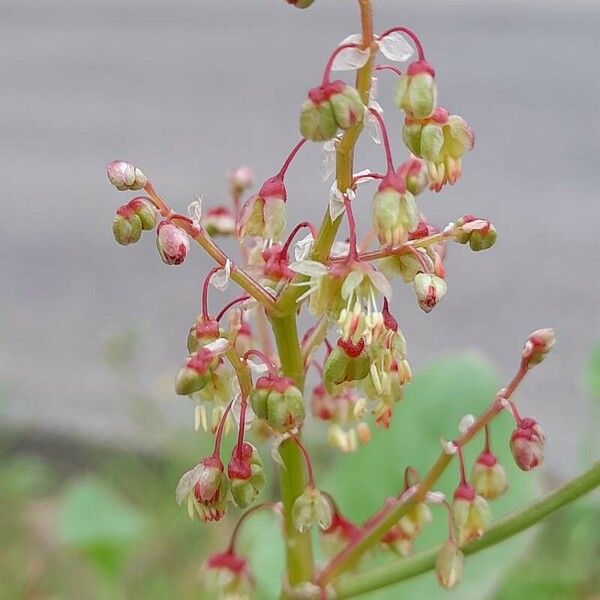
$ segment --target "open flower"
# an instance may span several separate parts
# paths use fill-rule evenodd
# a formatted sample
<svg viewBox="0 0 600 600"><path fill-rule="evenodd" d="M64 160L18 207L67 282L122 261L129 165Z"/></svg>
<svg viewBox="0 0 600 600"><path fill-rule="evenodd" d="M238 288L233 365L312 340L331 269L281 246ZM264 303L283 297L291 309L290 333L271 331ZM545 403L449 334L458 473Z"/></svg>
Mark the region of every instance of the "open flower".
<svg viewBox="0 0 600 600"><path fill-rule="evenodd" d="M180 478L176 490L176 500L180 506L187 499L188 514L192 520L196 515L203 521L219 521L225 513L227 502L227 494L229 486L222 461L217 456L211 456L204 459L195 467L187 472Z"/></svg>
<svg viewBox="0 0 600 600"><path fill-rule="evenodd" d="M429 175L430 187L433 191L440 191L446 183L453 184L461 177L461 159L464 153L472 149L474 145L474 134L470 127L464 119L457 115L449 115L448 111L439 107L428 119L416 119L406 116L403 134L404 142L413 154L422 158L426 161Z"/></svg>
<svg viewBox="0 0 600 600"><path fill-rule="evenodd" d="M282 176L275 176L264 182L257 195L253 196L244 203L237 217L236 227L239 235L242 239L247 236L254 237L259 237L276 241L280 240L284 232L286 223L286 212L285 205L287 198L287 192Z"/></svg>
<svg viewBox="0 0 600 600"><path fill-rule="evenodd" d="M301 532L309 528L316 523L321 529L326 530L331 526L333 517L333 512L330 504L319 490L311 486L307 486L304 491L295 501L292 510L292 517L294 525Z"/></svg>

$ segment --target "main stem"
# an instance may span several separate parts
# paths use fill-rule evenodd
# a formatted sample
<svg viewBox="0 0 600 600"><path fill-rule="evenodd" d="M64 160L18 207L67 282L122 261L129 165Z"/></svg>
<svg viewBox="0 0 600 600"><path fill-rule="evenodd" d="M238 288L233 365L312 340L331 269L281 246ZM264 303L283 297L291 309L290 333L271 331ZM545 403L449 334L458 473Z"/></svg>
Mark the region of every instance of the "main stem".
<svg viewBox="0 0 600 600"><path fill-rule="evenodd" d="M500 542L534 525L547 516L591 491L600 485L600 462L596 462L591 468L544 498L533 503L504 517L491 527L482 538L468 544L462 548L465 555L476 553ZM435 567L439 547L437 547L367 572L341 579L336 586L336 599L341 599L353 597L403 581L431 570Z"/></svg>
<svg viewBox="0 0 600 600"><path fill-rule="evenodd" d="M280 444L280 454L284 465L279 469L281 493L283 508L287 574L287 582L292 587L305 582L313 581L313 556L310 532L299 532L293 525L292 508L296 498L302 494L306 485L306 476L302 454L297 445L290 439ZM283 374L293 379L302 391L304 384L304 363L298 335L296 317L296 301L300 294L299 288L288 285L279 298L270 318ZM336 154L336 176L338 188L343 191L352 187L354 147L364 126L359 122L346 131L338 146ZM341 222L341 217L332 222L327 209L311 255L312 260L326 261ZM358 0L359 4L364 48L370 48L374 42L371 0ZM368 105L374 56L357 72L356 87L364 103ZM304 278L299 276L294 281L300 281Z"/></svg>

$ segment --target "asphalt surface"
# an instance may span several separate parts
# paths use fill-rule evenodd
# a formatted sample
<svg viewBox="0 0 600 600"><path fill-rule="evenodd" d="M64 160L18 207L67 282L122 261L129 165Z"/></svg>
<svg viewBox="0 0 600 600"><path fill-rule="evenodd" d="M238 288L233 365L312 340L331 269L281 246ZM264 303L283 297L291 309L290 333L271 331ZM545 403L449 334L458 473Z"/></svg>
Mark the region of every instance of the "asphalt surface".
<svg viewBox="0 0 600 600"><path fill-rule="evenodd" d="M113 211L126 198L109 187L103 171L107 162L118 157L139 163L174 205L184 211L193 194L203 194L207 204L221 202L226 194L225 174L232 164L248 163L262 179L272 174L297 139L298 108L308 88L316 84L329 51L358 26L353 2L321 0L310 11L297 11L276 0L192 0L3 1L0 5L0 243L0 377L7 392L4 413L8 421L58 432L78 432L93 439L152 443L152 431L145 430L101 356L105 339L130 327L143 333L138 360L145 384L157 396L160 409L177 419L189 418L190 407L169 392L170 380L184 356L186 329L199 310L199 284L210 262L198 252L182 268L168 269L157 259L151 235L134 247L122 249L113 242L110 227ZM550 361L526 382L518 398L528 413L540 418L548 435L548 466L561 474L574 473L578 439L587 419L589 400L580 382L592 345L600 339L600 279L598 272L600 113L599 54L600 5L593 2L421 2L375 1L377 29L404 23L419 32L438 74L441 102L470 121L478 137L475 151L465 159L462 183L444 194L422 196L421 209L438 225L469 212L492 219L500 234L494 251L477 254L453 247L448 260L449 295L429 316L418 311L411 290L398 287L393 306L407 338L413 368L456 350L473 350L491 357L503 378L509 378L526 334L540 326L554 326L559 341ZM319 223L330 186L320 181L318 148L308 147L288 176L290 220L309 218ZM383 75L379 93L399 157L401 117L393 106L391 80ZM380 148L367 141L359 146L357 168L384 166ZM367 224L367 205L358 220Z"/></svg>

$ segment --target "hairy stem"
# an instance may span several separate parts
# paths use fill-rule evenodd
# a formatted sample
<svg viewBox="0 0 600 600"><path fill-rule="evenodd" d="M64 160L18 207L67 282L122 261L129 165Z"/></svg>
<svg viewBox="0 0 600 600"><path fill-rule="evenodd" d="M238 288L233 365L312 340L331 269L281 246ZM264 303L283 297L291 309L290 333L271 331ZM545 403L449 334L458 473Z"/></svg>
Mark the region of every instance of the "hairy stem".
<svg viewBox="0 0 600 600"><path fill-rule="evenodd" d="M561 508L598 487L600 483L600 460L586 471L547 496L505 516L490 528L483 537L466 545L462 549L465 555L477 553L525 530ZM336 599L350 598L400 582L434 569L439 546L409 557L397 562L363 573L341 579L336 588Z"/></svg>

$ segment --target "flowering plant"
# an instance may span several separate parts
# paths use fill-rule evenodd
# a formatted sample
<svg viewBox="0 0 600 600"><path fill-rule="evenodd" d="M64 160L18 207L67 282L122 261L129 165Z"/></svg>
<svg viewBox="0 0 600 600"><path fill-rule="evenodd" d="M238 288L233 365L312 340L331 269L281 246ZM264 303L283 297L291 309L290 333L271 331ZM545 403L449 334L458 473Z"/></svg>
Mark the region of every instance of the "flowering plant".
<svg viewBox="0 0 600 600"><path fill-rule="evenodd" d="M418 308L430 313L447 293L445 257L451 243L467 245L474 251L488 250L496 242L496 230L488 220L467 214L440 228L430 223L419 207L418 196L429 191L438 193L461 178L463 156L474 147L474 134L466 120L439 105L434 71L416 34L402 25L374 34L370 0L359 0L362 33L345 38L331 53L319 83L310 89L298 115L301 138L277 172L244 201L255 180L249 167L234 168L229 177L232 204L203 210L199 198L191 202L187 216L174 212L140 168L122 160L108 164L108 178L117 190L144 192L118 209L112 225L116 241L124 246L138 241L143 231L155 230L158 253L167 266L184 263L193 240L217 262L204 279L201 310L187 334L188 354L176 377L175 391L195 401L195 427L214 433L214 449L181 477L176 489L177 502L186 504L191 519L216 523L232 508L244 509L226 550L206 560L207 582L217 595L228 598L249 597L255 582L247 561L234 545L240 525L256 510L272 510L281 516L287 559L281 594L289 598L348 597L415 574L404 565L396 578L360 573L360 558L380 543L406 556L438 505L446 509L449 536L428 565L435 568L440 586L450 589L459 582L465 555L520 530L514 523L490 529L490 503L507 489L507 474L492 450L491 429L495 416L506 411L516 424L509 442L517 466L527 472L543 462L545 436L536 420L522 416L512 397L525 376L545 358L555 342L551 329L538 329L527 337L516 374L478 418L466 414L459 424L460 436L442 443L439 456L428 472L419 474L408 464L394 496L363 524L352 523L340 510L334 497L319 487L309 451L301 439L307 412L328 424L327 443L348 454L369 443L373 427L388 428L412 376L405 339L394 311L391 282L396 278L411 286ZM322 144L324 178L335 175L320 228L304 220L287 231L286 204L298 191L287 189L285 176L294 159L308 141ZM395 104L404 114L402 137L409 154L402 164L394 159L382 109L375 96L376 72L396 78ZM249 436L271 443L273 459L279 464L281 501L257 503L266 485L263 458ZM384 172L354 169L354 148L363 129L383 148L386 166ZM372 229L360 242L354 215L364 184L376 183L371 205ZM327 565L317 570L313 555L311 527L337 543ZM244 291L214 314L209 311L209 285L223 291L231 280ZM433 489L437 481L453 459L458 463L459 478L452 499ZM481 433L485 438L482 450L468 476L462 448ZM215 242L217 236L237 238L241 260L234 262ZM310 312L315 322L301 337L298 330L298 314ZM231 456L223 456L222 439L232 431L236 437ZM356 72L354 84L331 77L334 71ZM306 386L306 374L312 366L319 379L314 387ZM585 491L598 483L598 468L586 480ZM545 514L538 506L521 529ZM314 0L287 0L298 8L308 8ZM338 240L338 230L345 220L349 236ZM303 229L307 235L293 243ZM277 347L272 348L269 327Z"/></svg>

